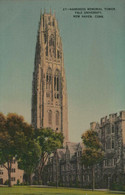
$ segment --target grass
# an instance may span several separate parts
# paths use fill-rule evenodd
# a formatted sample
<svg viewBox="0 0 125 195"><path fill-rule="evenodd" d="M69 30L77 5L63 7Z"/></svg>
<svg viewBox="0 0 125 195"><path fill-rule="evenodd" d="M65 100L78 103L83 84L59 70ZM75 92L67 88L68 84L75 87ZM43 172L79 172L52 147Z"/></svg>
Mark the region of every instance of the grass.
<svg viewBox="0 0 125 195"><path fill-rule="evenodd" d="M0 187L0 195L118 195L122 193L118 192L120 193L117 192L97 191L89 191L81 189L76 189L60 188L42 188L38 187L22 186L15 186L10 188L8 187Z"/></svg>

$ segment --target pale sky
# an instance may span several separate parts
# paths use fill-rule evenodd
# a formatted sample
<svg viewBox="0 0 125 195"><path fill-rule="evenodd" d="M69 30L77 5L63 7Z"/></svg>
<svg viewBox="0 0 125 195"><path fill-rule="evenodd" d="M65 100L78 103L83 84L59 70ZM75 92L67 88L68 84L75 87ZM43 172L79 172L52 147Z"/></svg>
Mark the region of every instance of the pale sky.
<svg viewBox="0 0 125 195"><path fill-rule="evenodd" d="M32 76L34 65L35 48L37 35L38 26L40 15L40 9L44 10L45 7L47 13L51 7L52 13L55 10L62 40L64 57L64 64L66 73L68 100L69 132L70 141L76 142L81 141L81 135L89 126L90 122L95 121L99 121L101 117L124 110L125 110L125 0L118 0L53 0L1 0L0 3L0 111L6 114L9 112L15 112L24 116L25 120L30 123L31 119L31 107L32 85ZM103 18L77 18L73 17L74 11L69 10L63 11L63 8L102 8ZM104 8L115 8L115 11L104 11Z"/></svg>

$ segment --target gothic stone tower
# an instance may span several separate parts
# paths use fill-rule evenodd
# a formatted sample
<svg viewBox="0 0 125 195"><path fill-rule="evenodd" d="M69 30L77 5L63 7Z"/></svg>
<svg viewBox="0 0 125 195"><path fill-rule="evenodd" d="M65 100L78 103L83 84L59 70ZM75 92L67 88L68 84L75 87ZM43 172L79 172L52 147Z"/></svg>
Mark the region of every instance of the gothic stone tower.
<svg viewBox="0 0 125 195"><path fill-rule="evenodd" d="M55 132L62 132L65 138L64 142L68 142L68 125L67 96L66 83L64 66L63 55L62 45L61 38L59 33L58 24L55 18L55 14L51 15L51 10L49 14L44 13L43 16L41 13L37 38L36 49L34 67L32 87L32 125L36 128L44 128L48 127L52 128Z"/></svg>

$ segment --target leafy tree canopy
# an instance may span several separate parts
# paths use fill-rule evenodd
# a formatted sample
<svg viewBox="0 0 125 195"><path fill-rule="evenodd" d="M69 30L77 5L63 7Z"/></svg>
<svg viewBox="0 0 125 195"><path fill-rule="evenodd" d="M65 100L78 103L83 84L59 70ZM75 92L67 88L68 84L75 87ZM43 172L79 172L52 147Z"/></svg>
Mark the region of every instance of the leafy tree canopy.
<svg viewBox="0 0 125 195"><path fill-rule="evenodd" d="M35 170L38 164L38 162L41 166L40 171L42 171L49 154L53 153L58 148L62 147L63 143L63 138L64 140L62 133L57 133L55 132L51 129L38 129L34 130L31 125L25 122L23 117L18 115L14 113L10 113L6 116L4 116L1 112L0 114L0 164L3 164L6 169L8 170L9 179L11 182L11 166L13 158L16 158L18 161L19 168L23 169L28 176L29 174L29 178L31 179L31 175ZM7 166L4 164L7 163Z"/></svg>
<svg viewBox="0 0 125 195"><path fill-rule="evenodd" d="M92 166L101 161L103 157L103 154L101 150L97 150L92 148L85 148L87 149L83 150L82 157L82 161L85 166Z"/></svg>
<svg viewBox="0 0 125 195"><path fill-rule="evenodd" d="M64 138L62 134L63 133L57 133L51 129L47 128L45 129L37 129L35 132L35 136L41 147L43 153L47 153L50 154L50 153L55 151L57 148L61 148L63 144L63 140Z"/></svg>
<svg viewBox="0 0 125 195"><path fill-rule="evenodd" d="M56 149L61 148L63 146L63 142L64 138L62 134L63 133L58 133L52 130L52 129L47 128L45 129L36 129L35 134L36 139L39 144L41 148L41 156L39 166L36 172L36 174L39 181L41 179L43 170L48 158L48 157L51 153L56 151Z"/></svg>
<svg viewBox="0 0 125 195"><path fill-rule="evenodd" d="M92 170L92 188L94 191L95 185L95 165L98 165L96 164L103 160L104 155L103 151L101 149L101 144L99 140L98 133L96 131L92 130L89 130L85 132L82 136L82 138L81 136L83 142L85 146L85 149L83 150L81 159L83 164L87 167L90 166Z"/></svg>
<svg viewBox="0 0 125 195"><path fill-rule="evenodd" d="M98 133L95 131L91 130L87 130L82 136L81 138L82 138L84 145L88 148L92 148L99 149L101 146L101 144L98 137Z"/></svg>
<svg viewBox="0 0 125 195"><path fill-rule="evenodd" d="M14 113L10 113L6 116L4 116L1 112L0 115L0 164L4 164L2 165L8 170L9 182L9 186L11 186L11 174L12 162L13 158L16 158L17 161L18 159L21 163L27 161L27 157L28 158L30 159L28 163L29 167L27 165L27 170L31 170L33 169L34 165L34 156L37 163L38 156L39 154L39 159L41 154L40 151L41 151L39 145L35 142L34 137L34 130L31 126L25 122L23 117L18 115ZM31 160L31 155L32 157L32 163ZM24 167L23 165L23 169L26 170Z"/></svg>

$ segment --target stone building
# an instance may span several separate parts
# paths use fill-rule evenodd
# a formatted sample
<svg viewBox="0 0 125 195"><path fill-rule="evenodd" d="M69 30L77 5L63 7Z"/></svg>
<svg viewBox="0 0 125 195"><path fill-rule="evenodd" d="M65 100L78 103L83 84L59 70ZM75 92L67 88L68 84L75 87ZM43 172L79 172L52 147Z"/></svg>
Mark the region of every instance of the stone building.
<svg viewBox="0 0 125 195"><path fill-rule="evenodd" d="M100 123L94 122L90 123L90 129L98 132L99 139L102 144L102 149L105 153L103 161L99 164L97 164L95 172L96 176L95 181L96 179L96 188L109 188L114 183L125 184L125 111L121 111L118 116L117 113L101 118ZM84 145L80 143L67 143L64 149L58 149L54 156L50 157L47 165L45 171L46 179L44 177L45 183L55 184L57 180L60 185L67 186L90 187L92 183L92 178L91 167L86 168L81 163L81 158L82 150L84 149Z"/></svg>
<svg viewBox="0 0 125 195"><path fill-rule="evenodd" d="M17 182L22 183L23 181L23 177L24 171L19 169L18 168L18 164L16 160L14 159L13 159L11 171L11 179L12 185L19 183ZM2 165L0 165L0 184L8 184L6 183L8 179L8 173L6 168Z"/></svg>
<svg viewBox="0 0 125 195"><path fill-rule="evenodd" d="M60 186L71 186L82 185L80 184L82 177L82 166L80 158L82 153L83 144L81 143L75 143L67 142L65 147L62 149L57 149L57 151L49 158L47 166L45 168L43 177L44 183L49 183L53 185L57 183L57 179Z"/></svg>
<svg viewBox="0 0 125 195"><path fill-rule="evenodd" d="M117 115L117 113L109 115L109 119L107 116L103 118L101 118L100 124L98 130L99 135L101 143L102 143L104 152L105 152L105 156L102 167L102 178L104 187L108 186L112 183L124 183L125 185L125 111L121 111L119 115Z"/></svg>
<svg viewBox="0 0 125 195"><path fill-rule="evenodd" d="M58 132L62 132L65 138L65 142L69 141L68 140L68 118L67 97L66 82L64 66L63 54L62 43L58 27L58 22L56 21L55 14L52 14L50 10L50 13L41 14L40 19L38 33L37 38L35 58L34 65L33 79L32 86L32 125L36 128L44 128L51 127L54 131Z"/></svg>

